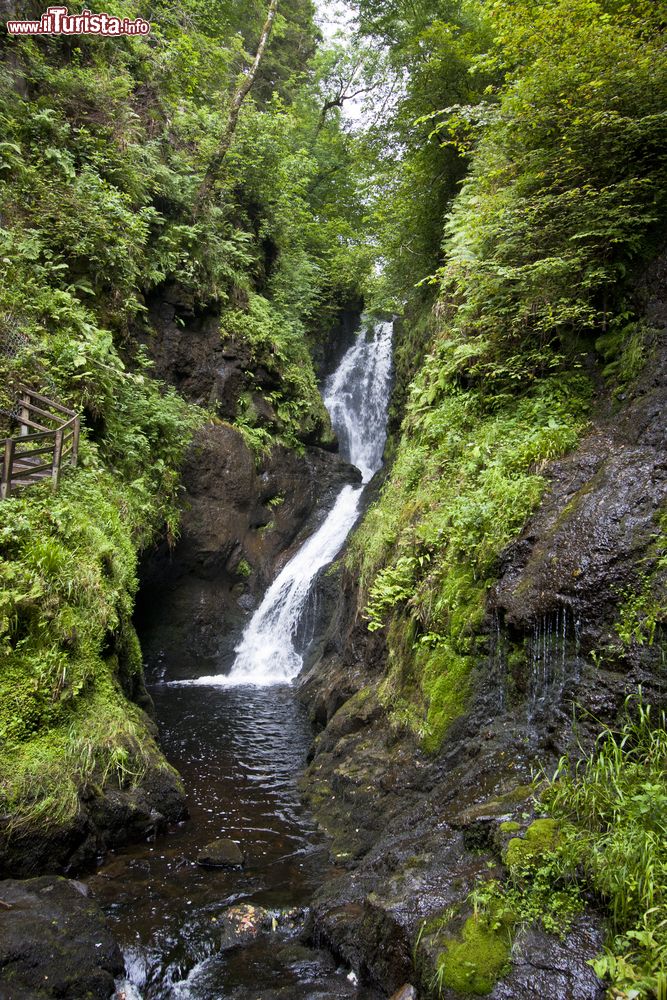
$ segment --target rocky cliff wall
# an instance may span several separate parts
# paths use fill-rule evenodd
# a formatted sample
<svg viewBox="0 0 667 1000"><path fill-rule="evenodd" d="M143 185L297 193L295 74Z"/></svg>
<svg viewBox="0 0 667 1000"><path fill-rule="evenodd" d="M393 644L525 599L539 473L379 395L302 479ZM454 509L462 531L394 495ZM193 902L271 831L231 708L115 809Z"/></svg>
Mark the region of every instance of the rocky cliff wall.
<svg viewBox="0 0 667 1000"><path fill-rule="evenodd" d="M387 659L381 632L368 633L360 611L357 582L342 566L338 569L341 593L322 660L300 679L301 696L321 730L315 741L303 791L323 827L331 834L339 872L316 899L312 933L355 967L363 980L390 993L411 980L430 996L442 934L452 937L464 932L468 895L488 868L498 867L510 830L525 830L532 818L533 777L541 766L550 771L558 757L591 744L601 724L616 720L626 697L641 685L649 701L665 705L665 617L664 520L667 503L667 322L664 261L657 261L640 290L646 318L653 330L648 363L635 385L613 396L603 390L589 430L572 453L543 470L549 484L538 510L500 560L497 583L488 592L486 614L487 650L476 664L466 713L451 725L437 754L424 753L414 733L388 724L382 701ZM497 984L484 982L493 997L519 1000L545 996L592 1000L604 992L587 962L602 947L600 917L590 912L563 943L532 927L515 939L509 969ZM459 995L445 987L441 997Z"/></svg>

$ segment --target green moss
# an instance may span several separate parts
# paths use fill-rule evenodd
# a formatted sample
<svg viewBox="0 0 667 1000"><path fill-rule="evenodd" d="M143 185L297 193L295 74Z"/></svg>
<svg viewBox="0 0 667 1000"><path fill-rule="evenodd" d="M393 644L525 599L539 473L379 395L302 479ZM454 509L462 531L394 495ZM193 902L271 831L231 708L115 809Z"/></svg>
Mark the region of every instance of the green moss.
<svg viewBox="0 0 667 1000"><path fill-rule="evenodd" d="M506 852L505 861L511 871L518 871L535 864L543 857L555 848L559 837L558 822L553 819L537 819L526 830L525 838L514 838L509 841Z"/></svg>
<svg viewBox="0 0 667 1000"><path fill-rule="evenodd" d="M125 699L143 690L142 655L132 621L137 559L134 539L146 534L151 513L160 510L161 498L151 508L150 495L141 483L134 490L95 465L95 457L84 443L84 461L92 466L67 475L55 497L48 488L36 487L0 505L0 809L14 826L38 821L47 826L72 820L78 809L78 796L88 783L139 781L150 758L157 767L160 759L145 715Z"/></svg>
<svg viewBox="0 0 667 1000"><path fill-rule="evenodd" d="M445 645L441 645L432 650L419 650L416 657L417 667L421 675L422 690L428 701L428 708L426 720L427 730L422 739L422 746L428 752L433 752L438 749L451 722L464 713L470 687L471 657L458 655Z"/></svg>
<svg viewBox="0 0 667 1000"><path fill-rule="evenodd" d="M515 786L500 796L498 801L508 805L511 804L515 805L524 802L534 794L536 789L536 783Z"/></svg>
<svg viewBox="0 0 667 1000"><path fill-rule="evenodd" d="M491 992L495 983L508 967L511 945L511 927L502 923L498 928L494 927L482 917L470 916L463 927L461 939L448 941L438 962L437 975L439 983L463 995L483 996Z"/></svg>
<svg viewBox="0 0 667 1000"><path fill-rule="evenodd" d="M0 774L2 778L0 810L11 818L5 832L37 823L46 828L53 828L71 821L78 812L80 795L87 789L101 789L109 783L128 788L141 780L148 767L173 771L159 753L140 709L129 703L111 673L98 666L95 677L59 725L40 729L18 746L8 745L0 756Z"/></svg>
<svg viewBox="0 0 667 1000"><path fill-rule="evenodd" d="M243 557L239 562L236 568L236 575L242 577L240 578L247 579L252 573L252 568L248 561Z"/></svg>
<svg viewBox="0 0 667 1000"><path fill-rule="evenodd" d="M337 723L341 723L346 719L355 717L364 707L370 700L374 693L374 689L370 686L365 686L357 691L348 699L342 705L333 716Z"/></svg>
<svg viewBox="0 0 667 1000"><path fill-rule="evenodd" d="M500 824L499 829L501 832L506 833L515 832L521 829L521 824L515 821L506 821Z"/></svg>

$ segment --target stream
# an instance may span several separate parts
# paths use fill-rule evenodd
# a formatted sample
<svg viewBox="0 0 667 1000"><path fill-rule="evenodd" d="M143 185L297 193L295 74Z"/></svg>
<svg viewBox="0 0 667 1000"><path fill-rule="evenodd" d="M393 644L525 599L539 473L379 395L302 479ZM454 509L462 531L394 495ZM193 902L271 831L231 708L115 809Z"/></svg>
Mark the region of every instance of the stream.
<svg viewBox="0 0 667 1000"><path fill-rule="evenodd" d="M359 515L362 490L382 464L391 374L391 322L366 323L324 386L323 397L339 440L341 455L362 471L362 486L344 486L318 528L283 568L246 626L230 663L220 663L220 674L186 678L166 661L162 682L151 686L164 754L184 778L191 818L159 840L113 853L88 882L105 910L125 958L126 978L117 984L117 1000L271 1000L285 997L294 1000L375 1000L377 994L358 985L352 972L338 966L329 953L306 947L299 940L310 899L319 886L334 873L326 841L301 803L297 786L313 734L305 711L294 697L290 683L300 670L314 636L309 611L316 575L336 557ZM222 837L238 842L246 857L243 869L204 868L195 861L205 844ZM247 913L249 905L267 912L261 931L248 930L241 946L231 933L229 913Z"/></svg>

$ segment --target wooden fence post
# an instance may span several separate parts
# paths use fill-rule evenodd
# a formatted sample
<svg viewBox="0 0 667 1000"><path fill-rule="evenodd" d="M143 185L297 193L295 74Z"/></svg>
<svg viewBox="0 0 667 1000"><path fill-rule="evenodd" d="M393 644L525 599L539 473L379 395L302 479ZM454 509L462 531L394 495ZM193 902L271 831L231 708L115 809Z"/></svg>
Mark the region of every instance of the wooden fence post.
<svg viewBox="0 0 667 1000"><path fill-rule="evenodd" d="M14 457L15 440L11 438L5 439L2 475L0 485L0 499L8 499L11 493L12 473L12 469Z"/></svg>
<svg viewBox="0 0 667 1000"><path fill-rule="evenodd" d="M80 431L80 418L77 416L74 421L71 461L71 466L76 467L78 459L78 455Z"/></svg>
<svg viewBox="0 0 667 1000"><path fill-rule="evenodd" d="M54 491L57 489L62 455L63 439L63 431L61 428L55 431L55 441L53 454L52 473L52 487Z"/></svg>
<svg viewBox="0 0 667 1000"><path fill-rule="evenodd" d="M29 412L28 405L30 402L30 393L26 391L22 393L20 398L19 415L20 430L19 431L20 436L26 436L29 432L29 426L23 421L29 418Z"/></svg>

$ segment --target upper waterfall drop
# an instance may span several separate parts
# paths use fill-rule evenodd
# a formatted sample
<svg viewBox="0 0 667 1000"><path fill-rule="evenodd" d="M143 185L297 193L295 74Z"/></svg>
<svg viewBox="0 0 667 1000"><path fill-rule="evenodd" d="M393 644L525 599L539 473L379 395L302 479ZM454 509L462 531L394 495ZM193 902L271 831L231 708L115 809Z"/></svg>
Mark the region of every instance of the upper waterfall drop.
<svg viewBox="0 0 667 1000"><path fill-rule="evenodd" d="M386 439L387 409L391 378L393 322L378 322L360 333L343 357L337 369L327 380L324 387L323 402L329 413L333 428L339 440L340 454L361 471L363 483L367 483L381 466Z"/></svg>
<svg viewBox="0 0 667 1000"><path fill-rule="evenodd" d="M247 626L236 649L236 657L229 674L202 677L186 683L231 686L248 684L261 686L289 682L298 674L303 664L304 649L300 649L298 632L317 573L336 557L359 515L359 505L364 485L359 487L345 486L339 494L331 510L316 532L307 539L273 582ZM367 321L324 386L323 399L340 444L340 455L361 470L363 484L367 483L381 466L386 437L387 412L391 380L393 323Z"/></svg>

